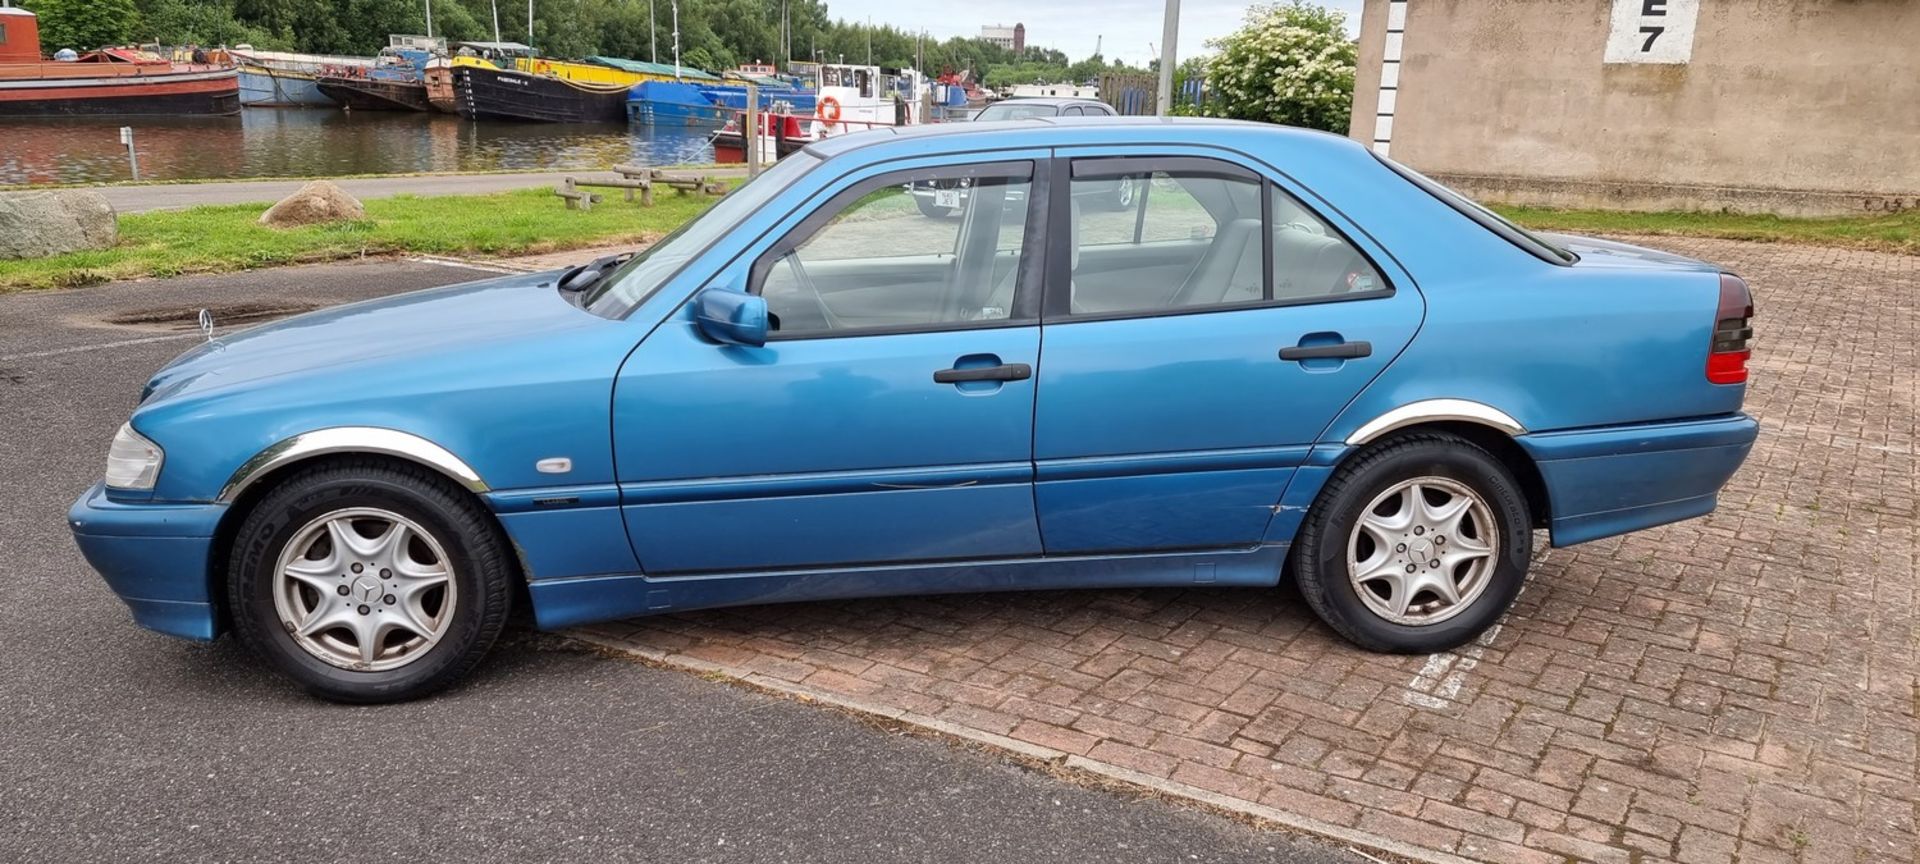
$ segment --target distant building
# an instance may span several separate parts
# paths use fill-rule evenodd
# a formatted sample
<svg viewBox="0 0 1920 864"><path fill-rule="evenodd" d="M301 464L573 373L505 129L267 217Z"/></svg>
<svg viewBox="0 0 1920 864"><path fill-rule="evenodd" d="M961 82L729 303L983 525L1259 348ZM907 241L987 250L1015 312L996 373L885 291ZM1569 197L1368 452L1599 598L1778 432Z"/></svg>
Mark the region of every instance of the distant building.
<svg viewBox="0 0 1920 864"><path fill-rule="evenodd" d="M980 39L1010 50L1017 52L1024 50L1026 41L1024 23L1017 23L1010 28L1001 25L983 26L981 30Z"/></svg>
<svg viewBox="0 0 1920 864"><path fill-rule="evenodd" d="M1376 150L1476 197L1516 204L1649 210L1690 209L1809 215L1895 212L1920 208L1920 50L1920 3L1828 0L1364 0L1350 135Z"/></svg>

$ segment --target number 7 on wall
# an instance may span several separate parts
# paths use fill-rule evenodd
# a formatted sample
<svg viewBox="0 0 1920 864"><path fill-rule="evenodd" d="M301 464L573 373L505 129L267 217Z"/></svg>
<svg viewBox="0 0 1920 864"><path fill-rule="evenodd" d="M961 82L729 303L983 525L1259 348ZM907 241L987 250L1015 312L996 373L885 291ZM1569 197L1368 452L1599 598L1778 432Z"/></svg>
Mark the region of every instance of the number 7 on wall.
<svg viewBox="0 0 1920 864"><path fill-rule="evenodd" d="M1605 47L1604 62L1610 64L1684 64L1690 62L1700 0L1612 0L1609 30Z"/></svg>

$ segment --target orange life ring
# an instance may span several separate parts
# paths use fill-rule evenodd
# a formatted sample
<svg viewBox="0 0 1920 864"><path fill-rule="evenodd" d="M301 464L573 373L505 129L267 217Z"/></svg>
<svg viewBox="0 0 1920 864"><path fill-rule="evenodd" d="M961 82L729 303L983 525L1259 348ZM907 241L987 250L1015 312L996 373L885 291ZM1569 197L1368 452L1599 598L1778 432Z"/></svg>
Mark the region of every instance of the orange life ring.
<svg viewBox="0 0 1920 864"><path fill-rule="evenodd" d="M834 122L839 120L841 116L841 105L833 96L826 96L821 99L817 108L817 115L829 122Z"/></svg>

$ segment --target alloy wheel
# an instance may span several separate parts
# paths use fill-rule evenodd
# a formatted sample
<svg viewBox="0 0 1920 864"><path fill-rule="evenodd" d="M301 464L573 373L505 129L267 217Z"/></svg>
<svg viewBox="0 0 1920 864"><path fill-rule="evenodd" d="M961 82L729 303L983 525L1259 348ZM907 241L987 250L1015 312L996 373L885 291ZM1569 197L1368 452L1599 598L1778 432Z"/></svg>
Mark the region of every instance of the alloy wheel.
<svg viewBox="0 0 1920 864"><path fill-rule="evenodd" d="M273 575L273 599L280 623L303 650L328 664L356 671L383 671L401 667L426 655L444 636L452 621L457 595L451 567L441 544L414 522L394 512L376 508L351 508L326 513L304 525L282 549Z"/></svg>
<svg viewBox="0 0 1920 864"><path fill-rule="evenodd" d="M1348 574L1354 589L1369 611L1385 620L1407 626L1425 626L1448 620L1471 606L1487 588L1497 560L1498 529L1489 506L1477 492L1457 481L1431 475L1399 482L1377 495L1359 515L1348 544Z"/></svg>

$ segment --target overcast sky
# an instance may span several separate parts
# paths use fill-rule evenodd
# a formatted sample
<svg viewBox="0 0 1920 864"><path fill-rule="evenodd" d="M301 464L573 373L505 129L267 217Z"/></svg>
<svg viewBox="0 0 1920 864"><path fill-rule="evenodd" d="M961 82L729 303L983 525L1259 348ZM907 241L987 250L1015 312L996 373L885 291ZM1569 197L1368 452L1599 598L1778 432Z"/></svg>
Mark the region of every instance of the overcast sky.
<svg viewBox="0 0 1920 864"><path fill-rule="evenodd" d="M1104 55L1144 66L1158 49L1162 31L1164 5L1158 0L973 0L965 3L902 3L897 0L828 0L829 15L846 20L885 23L910 31L923 29L936 37L977 36L982 25L1025 23L1028 44L1057 48L1076 61L1094 52L1099 37ZM1186 0L1182 4L1179 37L1179 57L1203 52L1206 40L1228 34L1242 23L1248 4L1218 0ZM1348 13L1348 32L1357 34L1362 0L1319 0L1322 4Z"/></svg>

